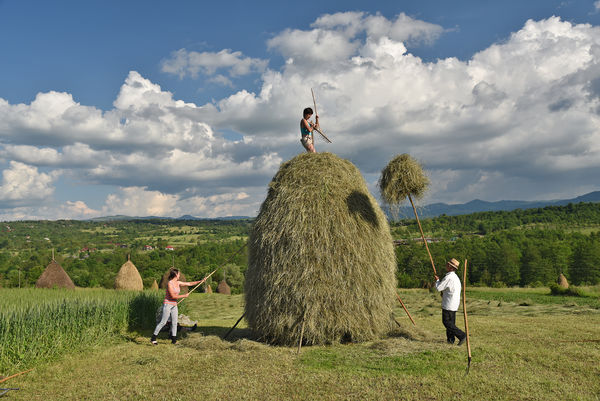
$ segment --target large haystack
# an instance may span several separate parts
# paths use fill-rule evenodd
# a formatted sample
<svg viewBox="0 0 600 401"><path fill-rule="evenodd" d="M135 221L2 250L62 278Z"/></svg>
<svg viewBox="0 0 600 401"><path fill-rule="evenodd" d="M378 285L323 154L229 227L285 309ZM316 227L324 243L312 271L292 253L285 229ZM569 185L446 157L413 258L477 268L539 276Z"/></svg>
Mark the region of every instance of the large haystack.
<svg viewBox="0 0 600 401"><path fill-rule="evenodd" d="M65 271L60 265L60 264L53 259L47 266L43 273L36 282L36 288L53 288L57 287L70 289L74 289L75 287L74 283Z"/></svg>
<svg viewBox="0 0 600 401"><path fill-rule="evenodd" d="M136 267L130 260L128 256L128 259L121 267L116 277L114 285L115 289L126 290L132 290L139 291L143 290L143 280Z"/></svg>
<svg viewBox="0 0 600 401"><path fill-rule="evenodd" d="M169 278L170 269L163 274L159 286L162 289L166 289ZM189 289L188 288L187 286L180 286L180 294L182 294L187 293ZM183 272L180 271L180 276L179 281L186 281L186 278Z"/></svg>
<svg viewBox="0 0 600 401"><path fill-rule="evenodd" d="M251 231L249 242L249 261L245 285L245 315L250 327L267 342L291 345L299 341L302 323L305 322L304 337L306 344L323 344L345 340L364 341L377 338L390 331L396 284L395 274L396 264L392 241L387 220L374 198L370 194L359 170L350 162L329 153L304 153L283 164L269 185L269 191Z"/></svg>
<svg viewBox="0 0 600 401"><path fill-rule="evenodd" d="M561 273L558 278L557 283L560 287L567 289L569 288L569 285L567 280L565 276Z"/></svg>
<svg viewBox="0 0 600 401"><path fill-rule="evenodd" d="M216 291L220 294L231 295L231 291L230 287L225 280L222 280L218 285Z"/></svg>

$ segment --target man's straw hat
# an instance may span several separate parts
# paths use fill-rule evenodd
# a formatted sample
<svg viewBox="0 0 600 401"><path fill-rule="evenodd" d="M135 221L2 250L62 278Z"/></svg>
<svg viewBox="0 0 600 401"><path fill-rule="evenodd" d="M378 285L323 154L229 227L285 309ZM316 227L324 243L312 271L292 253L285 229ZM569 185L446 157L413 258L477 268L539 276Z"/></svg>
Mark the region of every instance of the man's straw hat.
<svg viewBox="0 0 600 401"><path fill-rule="evenodd" d="M447 263L456 269L458 269L460 264L456 259L452 258Z"/></svg>

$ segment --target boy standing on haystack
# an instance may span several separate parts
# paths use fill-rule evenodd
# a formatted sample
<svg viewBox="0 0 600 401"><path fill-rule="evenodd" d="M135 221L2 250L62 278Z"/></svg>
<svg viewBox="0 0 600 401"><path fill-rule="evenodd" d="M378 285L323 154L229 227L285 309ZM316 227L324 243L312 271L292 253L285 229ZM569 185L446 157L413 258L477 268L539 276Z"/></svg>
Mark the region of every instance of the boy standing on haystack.
<svg viewBox="0 0 600 401"><path fill-rule="evenodd" d="M446 267L447 273L441 281L437 275L434 276L436 280L435 286L437 290L442 292L442 321L446 329L447 341L450 344L454 344L456 337L459 340L458 345L462 345L466 338L466 334L455 325L455 318L460 302L461 283L455 271L459 268L459 262L453 258L447 262Z"/></svg>

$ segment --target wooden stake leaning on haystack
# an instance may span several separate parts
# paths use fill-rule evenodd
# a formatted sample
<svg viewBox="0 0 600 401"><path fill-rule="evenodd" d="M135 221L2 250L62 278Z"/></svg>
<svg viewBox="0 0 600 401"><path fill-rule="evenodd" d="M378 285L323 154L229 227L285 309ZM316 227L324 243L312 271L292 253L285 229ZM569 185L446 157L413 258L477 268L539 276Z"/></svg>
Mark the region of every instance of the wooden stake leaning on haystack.
<svg viewBox="0 0 600 401"><path fill-rule="evenodd" d="M394 157L382 171L381 177L379 181L379 187L383 200L389 205L399 205L408 197L412 206L422 239L428 253L435 276L437 274L433 259L423 232L421 224L412 197L419 198L423 196L429 184L429 180L425 174L420 164L408 154L402 154Z"/></svg>
<svg viewBox="0 0 600 401"><path fill-rule="evenodd" d="M465 375L469 373L471 361L471 352L469 336L468 320L466 306L466 285L467 263L466 258L464 263L463 280L463 284L462 288L463 296L463 309L465 328L467 347L468 363Z"/></svg>
<svg viewBox="0 0 600 401"><path fill-rule="evenodd" d="M412 317L405 306L403 302L397 293L396 292L396 296L398 300L402 306L404 310L413 324L413 325L417 326L416 325Z"/></svg>
<svg viewBox="0 0 600 401"><path fill-rule="evenodd" d="M332 143L332 142L321 130L317 120L318 116L317 110L315 97L313 89L311 87L311 92L313 100L315 116L316 124L315 122L314 130L318 132L328 143ZM314 134L313 136L313 142L315 141Z"/></svg>
<svg viewBox="0 0 600 401"><path fill-rule="evenodd" d="M195 286L189 291L189 294L193 292L209 278L219 269L224 267L226 265L246 247L247 243L248 242L246 242L220 266L218 267L205 277ZM178 301L178 304L182 302L185 298L183 298Z"/></svg>

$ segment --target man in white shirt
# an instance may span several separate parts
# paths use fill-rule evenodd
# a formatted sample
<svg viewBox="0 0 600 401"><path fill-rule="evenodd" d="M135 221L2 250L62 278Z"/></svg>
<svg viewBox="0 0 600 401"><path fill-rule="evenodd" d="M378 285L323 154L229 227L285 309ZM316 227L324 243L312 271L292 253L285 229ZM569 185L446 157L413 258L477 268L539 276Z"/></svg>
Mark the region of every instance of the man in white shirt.
<svg viewBox="0 0 600 401"><path fill-rule="evenodd" d="M436 280L435 286L437 290L442 292L442 320L446 329L447 341L450 344L454 344L456 337L459 340L458 345L462 345L466 338L466 334L455 325L455 318L460 302L461 282L455 272L459 266L459 262L453 258L447 262L446 267L447 273L441 281L437 275L434 276Z"/></svg>

